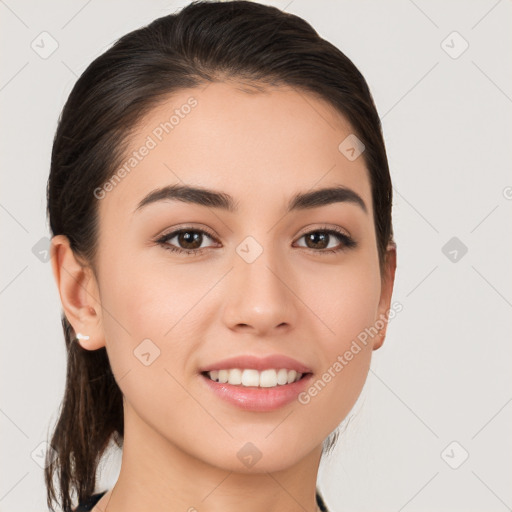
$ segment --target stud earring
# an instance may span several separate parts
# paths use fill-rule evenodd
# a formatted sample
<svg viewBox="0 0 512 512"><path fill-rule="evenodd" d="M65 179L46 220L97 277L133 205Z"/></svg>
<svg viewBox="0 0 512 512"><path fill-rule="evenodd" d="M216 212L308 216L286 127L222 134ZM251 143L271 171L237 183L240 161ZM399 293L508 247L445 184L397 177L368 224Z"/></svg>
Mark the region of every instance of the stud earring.
<svg viewBox="0 0 512 512"><path fill-rule="evenodd" d="M89 336L81 334L82 333L77 333L76 338L76 339L81 340L88 340L89 338Z"/></svg>

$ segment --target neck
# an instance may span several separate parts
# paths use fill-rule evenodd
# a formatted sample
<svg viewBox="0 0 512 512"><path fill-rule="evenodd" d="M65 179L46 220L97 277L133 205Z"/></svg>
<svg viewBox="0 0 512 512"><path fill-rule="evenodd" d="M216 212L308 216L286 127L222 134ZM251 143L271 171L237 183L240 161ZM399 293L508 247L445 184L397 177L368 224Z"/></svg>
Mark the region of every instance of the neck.
<svg viewBox="0 0 512 512"><path fill-rule="evenodd" d="M273 471L258 463L259 471L241 472L215 466L198 459L162 437L140 420L132 417L128 422L125 414L124 442L120 475L112 491L106 494L98 505L98 509L107 512L133 512L143 510L152 510L160 512L188 511L231 512L243 510L247 512L316 512L316 483L322 447L317 447L290 467Z"/></svg>

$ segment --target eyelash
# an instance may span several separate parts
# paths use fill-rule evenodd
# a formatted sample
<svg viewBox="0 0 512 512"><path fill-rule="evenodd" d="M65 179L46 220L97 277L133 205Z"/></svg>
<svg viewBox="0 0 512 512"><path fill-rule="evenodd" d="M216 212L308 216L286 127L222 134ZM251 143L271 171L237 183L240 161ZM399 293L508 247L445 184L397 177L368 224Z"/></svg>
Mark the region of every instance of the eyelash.
<svg viewBox="0 0 512 512"><path fill-rule="evenodd" d="M209 237L213 240L216 240L213 234L205 230L191 227L184 227L167 234L156 240L156 243L160 245L165 249L174 252L191 256L197 256L203 253L206 248L190 250L177 247L168 244L167 241L182 233L187 232L200 233ZM320 250L304 247L306 249L315 253L335 253L357 247L357 242L339 229L323 227L303 234L299 239L305 236L315 233L326 233L330 235L334 235L341 243L341 246L335 249L326 249Z"/></svg>

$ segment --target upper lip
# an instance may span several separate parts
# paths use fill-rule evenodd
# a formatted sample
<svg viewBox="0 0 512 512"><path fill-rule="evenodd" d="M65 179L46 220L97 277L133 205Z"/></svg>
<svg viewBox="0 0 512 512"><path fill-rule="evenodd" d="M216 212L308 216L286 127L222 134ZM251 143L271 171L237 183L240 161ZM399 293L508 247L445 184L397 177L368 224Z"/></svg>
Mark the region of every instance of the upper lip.
<svg viewBox="0 0 512 512"><path fill-rule="evenodd" d="M300 362L290 357L279 354L274 355L269 355L265 357L261 357L249 355L241 355L219 361L206 365L198 370L201 372L206 372L215 370L241 368L242 369L254 369L260 371L268 369L278 369L285 368L289 370L294 370L301 373L311 373L311 369Z"/></svg>

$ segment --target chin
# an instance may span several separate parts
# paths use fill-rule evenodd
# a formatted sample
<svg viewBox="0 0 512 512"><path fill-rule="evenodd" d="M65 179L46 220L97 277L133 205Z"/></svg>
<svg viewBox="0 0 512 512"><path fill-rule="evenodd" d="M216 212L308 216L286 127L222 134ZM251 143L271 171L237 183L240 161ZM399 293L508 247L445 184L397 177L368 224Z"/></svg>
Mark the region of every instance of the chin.
<svg viewBox="0 0 512 512"><path fill-rule="evenodd" d="M241 438L234 439L228 446L224 444L219 452L211 453L211 447L216 441L211 442L208 460L205 462L228 471L247 474L263 473L283 471L297 464L317 447L320 451L323 439L319 439L317 444L312 443L312 437L299 432L294 436L285 434L280 436L273 434L268 435L271 430L266 429L265 435L251 437L246 434ZM216 445L220 448L222 443Z"/></svg>

